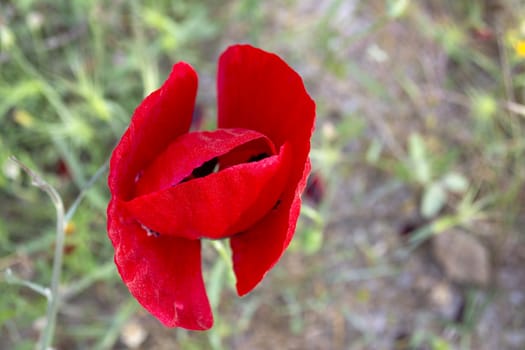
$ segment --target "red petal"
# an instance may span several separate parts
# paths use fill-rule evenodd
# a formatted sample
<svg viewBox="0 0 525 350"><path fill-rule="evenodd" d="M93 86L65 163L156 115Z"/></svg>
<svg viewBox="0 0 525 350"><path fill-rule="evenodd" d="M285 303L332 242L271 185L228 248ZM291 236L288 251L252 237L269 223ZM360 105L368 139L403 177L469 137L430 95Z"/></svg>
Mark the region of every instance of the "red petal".
<svg viewBox="0 0 525 350"><path fill-rule="evenodd" d="M144 172L136 184L135 196L138 196L152 192L166 189L172 187L191 175L192 171L211 159L222 156L233 150L236 163L247 162L248 156L262 152L268 152L270 156L275 153L274 147L265 136L255 131L240 129L220 129L212 132L194 132L182 135L172 142L167 149L156 158Z"/></svg>
<svg viewBox="0 0 525 350"><path fill-rule="evenodd" d="M111 159L108 183L112 194L122 199L129 199L133 196L134 180L138 173L145 167L177 137L189 130L197 87L197 76L192 67L185 63L175 64L170 75L161 88L147 96L135 111L130 124L113 153Z"/></svg>
<svg viewBox="0 0 525 350"><path fill-rule="evenodd" d="M310 163L307 162L301 180L296 188L290 188L283 194L282 201L279 206L247 231L241 234L233 236L230 241L234 271L237 279L236 287L238 294L242 296L249 292L262 280L267 272L277 263L292 239L300 212L301 202L300 196L306 184L306 179L310 170Z"/></svg>
<svg viewBox="0 0 525 350"><path fill-rule="evenodd" d="M192 180L164 190L140 196L124 204L130 213L143 225L149 229L164 235L169 235L191 239L206 238L216 239L231 236L248 228L267 214L277 203L288 179L290 160L289 148L284 144L279 155L269 157L257 162L239 164L210 175Z"/></svg>
<svg viewBox="0 0 525 350"><path fill-rule="evenodd" d="M115 262L122 278L133 296L152 314L167 327L183 327L188 329L199 330L209 329L213 323L213 316L206 294L201 271L200 241L196 240L191 241L167 236L157 237L151 237L125 211L118 200L111 200L108 209L108 229L109 235L115 248Z"/></svg>
<svg viewBox="0 0 525 350"><path fill-rule="evenodd" d="M247 45L236 45L228 48L220 57L218 71L218 126L222 128L243 128L255 130L267 136L279 147L285 142L290 141L297 146L308 149L315 113L315 104L306 91L300 76L278 56ZM306 157L303 153L303 165Z"/></svg>
<svg viewBox="0 0 525 350"><path fill-rule="evenodd" d="M235 45L225 51L219 60L218 81L218 126L223 127L238 127L256 130L269 137L277 148L286 141L290 146L293 160L290 173L281 205L244 234L232 237L231 242L238 293L242 295L250 291L276 263L288 245L293 235L300 208L300 194L304 189L306 178L310 169L307 159L310 147L310 139L313 129L315 114L315 104L306 92L301 77L278 56L247 45Z"/></svg>

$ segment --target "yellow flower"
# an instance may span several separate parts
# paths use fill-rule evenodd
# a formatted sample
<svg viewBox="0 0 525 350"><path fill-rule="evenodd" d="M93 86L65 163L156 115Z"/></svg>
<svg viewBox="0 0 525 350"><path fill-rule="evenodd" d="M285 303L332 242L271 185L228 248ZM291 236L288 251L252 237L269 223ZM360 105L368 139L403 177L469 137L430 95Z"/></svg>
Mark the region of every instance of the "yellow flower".
<svg viewBox="0 0 525 350"><path fill-rule="evenodd" d="M525 58L525 40L521 39L522 40L518 40L514 45L515 51L518 57Z"/></svg>

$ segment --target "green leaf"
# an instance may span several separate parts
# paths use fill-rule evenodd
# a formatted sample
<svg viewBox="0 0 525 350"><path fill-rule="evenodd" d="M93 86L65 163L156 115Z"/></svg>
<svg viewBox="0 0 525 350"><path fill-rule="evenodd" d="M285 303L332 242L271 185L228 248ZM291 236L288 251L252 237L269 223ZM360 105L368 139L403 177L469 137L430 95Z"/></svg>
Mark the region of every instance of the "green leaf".
<svg viewBox="0 0 525 350"><path fill-rule="evenodd" d="M438 337L433 337L431 341L431 346L432 350L449 350L451 349L450 345L445 339Z"/></svg>
<svg viewBox="0 0 525 350"><path fill-rule="evenodd" d="M302 250L307 254L313 254L317 252L322 247L323 237L323 231L319 228L314 227L304 231L304 236L302 244Z"/></svg>
<svg viewBox="0 0 525 350"><path fill-rule="evenodd" d="M410 135L409 142L409 153L411 165L413 169L415 180L422 184L426 184L430 183L432 174L431 173L431 167L427 155L427 150L424 142L422 138L419 134L415 133Z"/></svg>
<svg viewBox="0 0 525 350"><path fill-rule="evenodd" d="M383 147L382 143L377 140L374 139L368 148L366 154L366 161L371 164L376 164L379 162L383 148Z"/></svg>
<svg viewBox="0 0 525 350"><path fill-rule="evenodd" d="M426 218L431 218L438 214L443 207L446 202L447 196L445 191L441 184L437 183L434 183L427 187L424 191L421 204L421 215Z"/></svg>
<svg viewBox="0 0 525 350"><path fill-rule="evenodd" d="M456 193L463 193L468 189L469 183L467 179L462 175L458 173L454 173L452 172L445 175L445 176L442 180L443 185L450 191Z"/></svg>
<svg viewBox="0 0 525 350"><path fill-rule="evenodd" d="M393 18L397 18L403 16L407 9L411 1L407 0L390 0L388 1L387 2L387 12L389 17Z"/></svg>

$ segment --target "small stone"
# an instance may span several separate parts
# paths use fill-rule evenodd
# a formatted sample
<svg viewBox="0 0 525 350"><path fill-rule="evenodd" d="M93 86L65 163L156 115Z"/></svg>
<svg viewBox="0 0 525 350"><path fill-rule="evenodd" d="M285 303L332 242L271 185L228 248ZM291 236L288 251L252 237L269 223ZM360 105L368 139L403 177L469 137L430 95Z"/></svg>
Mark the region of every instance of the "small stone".
<svg viewBox="0 0 525 350"><path fill-rule="evenodd" d="M147 332L138 322L134 320L129 320L123 327L121 331L120 338L123 344L129 348L134 349L138 348L147 338Z"/></svg>
<svg viewBox="0 0 525 350"><path fill-rule="evenodd" d="M475 237L460 230L451 230L446 232L439 234L433 238L432 246L434 256L437 261L442 267L447 278L454 282L486 286L490 281L490 260L488 250Z"/></svg>
<svg viewBox="0 0 525 350"><path fill-rule="evenodd" d="M430 291L428 297L430 304L444 317L448 319L453 319L458 312L461 306L462 302L462 298L460 294L455 290L451 284L444 281L440 281L433 286Z"/></svg>
<svg viewBox="0 0 525 350"><path fill-rule="evenodd" d="M322 135L329 141L333 141L337 136L337 132L335 127L333 123L328 121L323 124L321 129L322 131Z"/></svg>
<svg viewBox="0 0 525 350"><path fill-rule="evenodd" d="M40 317L36 319L35 319L32 325L34 330L41 332L45 329L47 322L46 318L44 317Z"/></svg>

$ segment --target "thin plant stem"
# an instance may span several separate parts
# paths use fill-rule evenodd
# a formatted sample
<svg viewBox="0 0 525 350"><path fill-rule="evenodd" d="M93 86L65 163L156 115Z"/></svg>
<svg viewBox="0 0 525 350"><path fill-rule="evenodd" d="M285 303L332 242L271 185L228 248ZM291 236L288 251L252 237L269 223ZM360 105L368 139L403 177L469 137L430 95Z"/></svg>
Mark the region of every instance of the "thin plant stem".
<svg viewBox="0 0 525 350"><path fill-rule="evenodd" d="M56 228L55 247L52 271L51 288L45 288L30 282L17 279L15 276L9 275L11 281L25 286L45 296L48 300L48 306L46 314L46 325L39 342L39 350L46 350L50 348L53 338L58 310L60 303L59 286L62 267L64 242L65 240L65 223L71 219L80 203L87 193L88 189L106 172L109 166L109 162L105 162L85 185L75 200L66 213L65 212L63 202L58 192L39 175L25 165L12 155L9 159L14 162L30 176L33 185L38 187L48 194L55 206L57 219Z"/></svg>
<svg viewBox="0 0 525 350"><path fill-rule="evenodd" d="M19 285L26 287L43 296L50 301L50 290L45 287L27 280L21 279L14 275L11 269L7 268L4 275L5 281L10 284Z"/></svg>
<svg viewBox="0 0 525 350"><path fill-rule="evenodd" d="M138 305L134 299L130 298L120 307L118 313L114 317L106 333L98 343L94 345L93 349L98 350L103 350L112 349L117 341L121 330L124 325L137 310Z"/></svg>
<svg viewBox="0 0 525 350"><path fill-rule="evenodd" d="M232 267L231 259L228 252L226 247L225 247L224 243L218 240L212 240L211 242L213 247L218 253L221 258L226 262L229 267Z"/></svg>
<svg viewBox="0 0 525 350"><path fill-rule="evenodd" d="M102 175L108 170L109 166L109 161L106 161L95 173L91 178L85 185L72 204L69 208L65 215L65 222L70 221L72 216L73 216L80 203L86 195L88 191L100 177Z"/></svg>
<svg viewBox="0 0 525 350"><path fill-rule="evenodd" d="M39 346L39 350L45 350L49 349L53 338L59 302L59 293L58 289L61 275L63 255L63 251L65 236L64 230L65 222L64 217L65 217L63 201L57 191L42 178L41 176L30 169L13 156L9 157L13 161L29 175L32 180L32 184L38 187L48 194L55 207L57 220L56 227L56 235L54 256L50 292L46 316L46 325L40 339Z"/></svg>
<svg viewBox="0 0 525 350"><path fill-rule="evenodd" d="M85 277L73 283L68 287L64 289L63 293L61 295L61 299L64 301L73 297L88 288L96 282L100 280L106 279L114 274L116 270L115 265L113 260L111 260L100 266L94 271Z"/></svg>
<svg viewBox="0 0 525 350"><path fill-rule="evenodd" d="M233 265L229 250L222 240L211 240L212 247L214 248L219 255L221 259L225 262L229 269L228 268L228 273L230 278L235 279L235 277L233 269Z"/></svg>

